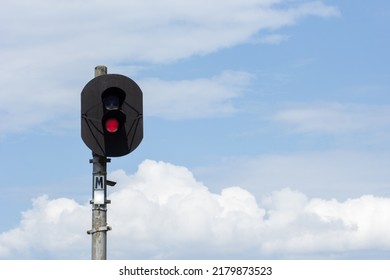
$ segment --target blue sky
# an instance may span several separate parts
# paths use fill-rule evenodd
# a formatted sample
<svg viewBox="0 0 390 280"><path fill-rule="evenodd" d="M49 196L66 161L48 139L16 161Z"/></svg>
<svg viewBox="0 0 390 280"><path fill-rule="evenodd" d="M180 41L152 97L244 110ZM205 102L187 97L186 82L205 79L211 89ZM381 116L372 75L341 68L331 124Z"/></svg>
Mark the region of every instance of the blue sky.
<svg viewBox="0 0 390 280"><path fill-rule="evenodd" d="M346 1L251 0L189 1L63 1L35 0L31 1L5 1L0 12L0 111L3 117L0 126L0 150L2 157L0 248L0 259L89 259L90 237L84 233L90 226L91 166L89 162L91 153L80 138L80 91L93 76L95 65L107 65L109 73L119 73L130 77L140 85L144 94L144 138L139 148L126 157L114 158L108 167L110 177L119 184L110 190L109 223L114 228L109 234L109 258L358 258L388 258L389 240L390 176L388 170L390 164L389 45L390 3L378 0L362 3Z"/></svg>

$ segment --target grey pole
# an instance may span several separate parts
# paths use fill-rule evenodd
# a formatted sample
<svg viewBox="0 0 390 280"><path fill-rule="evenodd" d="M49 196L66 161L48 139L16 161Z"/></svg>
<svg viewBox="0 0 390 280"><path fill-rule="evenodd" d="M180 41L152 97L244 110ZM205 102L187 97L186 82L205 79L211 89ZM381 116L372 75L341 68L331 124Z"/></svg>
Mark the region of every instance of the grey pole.
<svg viewBox="0 0 390 280"><path fill-rule="evenodd" d="M106 179L107 171L107 162L110 162L110 159L93 153L93 159L89 162L93 164L93 182L92 186L93 198L91 201L92 207L92 230L87 231L87 233L92 235L92 251L91 260L107 260L107 231L112 230L107 224L107 205L111 202L106 199L107 193L107 177ZM107 74L107 66L97 66L95 69L95 77Z"/></svg>

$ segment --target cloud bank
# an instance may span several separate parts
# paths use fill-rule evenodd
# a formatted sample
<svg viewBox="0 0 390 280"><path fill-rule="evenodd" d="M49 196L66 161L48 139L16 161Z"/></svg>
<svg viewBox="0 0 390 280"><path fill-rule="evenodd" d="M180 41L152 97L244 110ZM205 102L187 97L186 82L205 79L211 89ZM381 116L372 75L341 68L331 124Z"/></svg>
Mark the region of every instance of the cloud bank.
<svg viewBox="0 0 390 280"><path fill-rule="evenodd" d="M136 173L128 175L122 170L114 171L109 178L118 181L118 185L110 195L112 203L109 207L108 221L113 230L109 232L108 251L108 259L178 259L303 258L359 258L361 252L371 252L373 258L380 256L384 251L390 249L390 238L388 233L390 198L367 195L343 201L331 199L310 198L303 193L287 188L265 194L259 197L238 186L224 188L220 193L213 193L202 183L196 180L193 175L187 168L164 162L145 160ZM85 204L81 205L73 200L65 198L50 199L45 195L34 200L32 207L23 213L20 224L15 228L0 234L0 258L5 259L29 258L30 256L53 259L88 259L90 250L90 238L85 232L90 226L91 205Z"/></svg>
<svg viewBox="0 0 390 280"><path fill-rule="evenodd" d="M41 0L29 1L3 1L0 13L0 34L2 39L0 43L0 111L3 117L0 127L1 134L23 131L44 124L50 124L54 127L77 121L70 116L77 115L79 96L82 88L92 76L94 66L102 64L109 66L110 72L120 69L123 74L130 75L136 67L173 62L196 55L204 55L252 41L260 36L259 42L273 43L283 41L287 36L273 35L275 30L295 24L301 19L308 16L325 17L337 16L339 12L335 7L326 5L319 1L244 0L194 1L174 1L170 0L152 1L58 1ZM202 94L195 100L223 112L232 110L231 106L220 103L221 97L210 100L210 96ZM151 88L161 84L165 91L176 90L179 85L150 79ZM180 108L178 112L160 109L159 114L171 118L181 114ZM192 84L196 81L183 81L182 84ZM184 117L193 117L194 110ZM228 99L231 93L229 90L224 98Z"/></svg>
<svg viewBox="0 0 390 280"><path fill-rule="evenodd" d="M1 16L8 24L2 27L2 32L7 35L7 41L3 44L7 47L29 48L31 53L37 53L44 51L61 61L68 59L87 58L102 56L107 58L146 61L157 63L175 60L198 54L204 54L242 43L263 30L271 30L295 24L299 20L308 16L328 17L338 15L339 11L334 7L326 5L319 1L242 0L219 0L211 2L206 0L192 1L165 0L157 1L131 1L117 0L109 2L103 1L60 1L38 0L33 2L23 1L7 1L3 6ZM58 50L66 51L59 56L54 54Z"/></svg>

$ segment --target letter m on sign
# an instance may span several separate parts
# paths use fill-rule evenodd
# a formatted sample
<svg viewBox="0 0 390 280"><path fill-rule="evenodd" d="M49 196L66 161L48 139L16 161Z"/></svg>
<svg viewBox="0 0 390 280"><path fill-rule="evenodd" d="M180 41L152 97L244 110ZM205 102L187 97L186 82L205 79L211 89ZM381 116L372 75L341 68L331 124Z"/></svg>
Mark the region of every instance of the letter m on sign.
<svg viewBox="0 0 390 280"><path fill-rule="evenodd" d="M96 190L100 190L104 189L104 176L100 175L96 176L94 176L93 184L93 188Z"/></svg>

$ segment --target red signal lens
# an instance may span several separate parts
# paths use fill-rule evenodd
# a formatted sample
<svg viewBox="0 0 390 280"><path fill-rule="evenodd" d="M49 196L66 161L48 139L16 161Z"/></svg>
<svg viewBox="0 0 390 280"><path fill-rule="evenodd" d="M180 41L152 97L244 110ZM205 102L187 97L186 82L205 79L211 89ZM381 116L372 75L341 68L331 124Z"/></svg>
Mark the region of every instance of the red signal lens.
<svg viewBox="0 0 390 280"><path fill-rule="evenodd" d="M117 119L113 118L110 118L105 121L105 129L110 133L114 133L118 131L119 127L119 121Z"/></svg>

